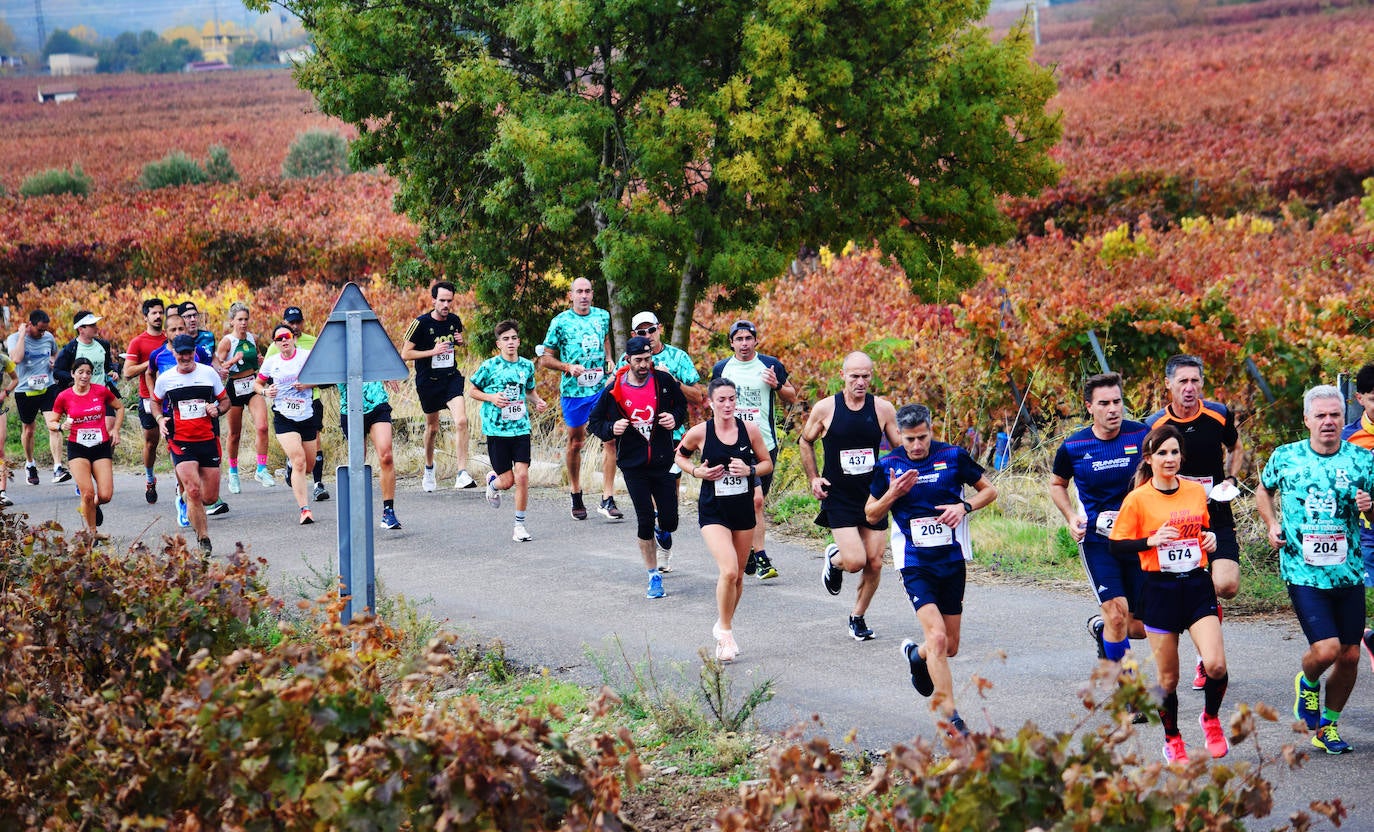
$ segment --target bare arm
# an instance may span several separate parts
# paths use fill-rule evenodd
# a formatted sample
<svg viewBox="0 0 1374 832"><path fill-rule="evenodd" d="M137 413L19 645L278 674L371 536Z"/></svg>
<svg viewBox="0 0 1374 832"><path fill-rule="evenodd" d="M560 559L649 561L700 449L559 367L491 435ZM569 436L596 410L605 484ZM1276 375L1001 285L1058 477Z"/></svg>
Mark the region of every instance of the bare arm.
<svg viewBox="0 0 1374 832"><path fill-rule="evenodd" d="M833 415L834 399L829 397L817 403L810 413L802 429L799 440L800 458L813 494L817 499L824 499L828 494L827 488L831 483L820 474L816 458L815 444L827 431L829 422Z"/></svg>
<svg viewBox="0 0 1374 832"><path fill-rule="evenodd" d="M1228 455L1225 469L1227 476L1235 478L1238 483L1245 460L1244 449L1243 443L1238 437L1234 445L1228 448Z"/></svg>
<svg viewBox="0 0 1374 832"><path fill-rule="evenodd" d="M1274 497L1266 487L1261 484L1255 490L1255 498L1256 508L1267 528L1270 545L1274 548L1279 548L1282 544L1282 532L1281 525L1274 512Z"/></svg>
<svg viewBox="0 0 1374 832"><path fill-rule="evenodd" d="M1077 511L1072 498L1068 491L1069 481L1057 475L1052 475L1050 480L1049 491L1052 500L1063 516L1075 540L1081 542L1086 534L1086 517Z"/></svg>
<svg viewBox="0 0 1374 832"><path fill-rule="evenodd" d="M764 476L773 472L774 465L759 428L751 422L744 422L745 426L751 442L751 446L757 460L754 473L757 476Z"/></svg>

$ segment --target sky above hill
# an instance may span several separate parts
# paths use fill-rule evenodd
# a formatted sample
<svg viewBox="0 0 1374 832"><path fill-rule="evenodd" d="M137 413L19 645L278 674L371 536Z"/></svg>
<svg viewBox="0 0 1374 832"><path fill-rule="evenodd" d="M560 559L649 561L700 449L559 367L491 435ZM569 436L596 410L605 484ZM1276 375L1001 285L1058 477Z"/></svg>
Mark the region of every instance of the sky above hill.
<svg viewBox="0 0 1374 832"><path fill-rule="evenodd" d="M247 10L239 0L38 0L41 4L45 29L49 34L55 29L68 29L82 24L109 38L125 31L140 31L148 29L160 32L173 26L184 24L202 25L218 16L221 21L231 21L240 26L255 27L261 16ZM22 48L34 50L37 37L35 0L0 0L0 19L4 19L14 31Z"/></svg>

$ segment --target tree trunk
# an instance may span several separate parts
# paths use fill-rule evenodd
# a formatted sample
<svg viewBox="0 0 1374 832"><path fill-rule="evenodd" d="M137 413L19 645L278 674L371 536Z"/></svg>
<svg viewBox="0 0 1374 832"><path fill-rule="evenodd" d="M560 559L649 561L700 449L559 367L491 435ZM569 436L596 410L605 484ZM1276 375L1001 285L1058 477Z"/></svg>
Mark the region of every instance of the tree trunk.
<svg viewBox="0 0 1374 832"><path fill-rule="evenodd" d="M689 348L696 292L694 287L700 278L700 269L697 265L690 263L684 269L680 280L679 291L674 315L670 344L690 353Z"/></svg>

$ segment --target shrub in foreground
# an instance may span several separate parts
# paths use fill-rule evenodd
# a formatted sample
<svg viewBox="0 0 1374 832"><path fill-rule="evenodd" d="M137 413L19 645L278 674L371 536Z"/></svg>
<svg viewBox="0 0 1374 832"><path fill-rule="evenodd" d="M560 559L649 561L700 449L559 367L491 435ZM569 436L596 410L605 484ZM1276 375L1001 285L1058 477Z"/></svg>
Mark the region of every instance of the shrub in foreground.
<svg viewBox="0 0 1374 832"><path fill-rule="evenodd" d="M48 169L32 175L22 181L19 192L22 196L29 197L70 194L80 196L88 195L92 187L92 179L84 173L79 164L74 164L70 170L59 168Z"/></svg>
<svg viewBox="0 0 1374 832"><path fill-rule="evenodd" d="M143 168L139 178L139 186L145 190L154 190L162 188L205 183L209 178L200 164L180 151L173 151L161 160L147 163Z"/></svg>

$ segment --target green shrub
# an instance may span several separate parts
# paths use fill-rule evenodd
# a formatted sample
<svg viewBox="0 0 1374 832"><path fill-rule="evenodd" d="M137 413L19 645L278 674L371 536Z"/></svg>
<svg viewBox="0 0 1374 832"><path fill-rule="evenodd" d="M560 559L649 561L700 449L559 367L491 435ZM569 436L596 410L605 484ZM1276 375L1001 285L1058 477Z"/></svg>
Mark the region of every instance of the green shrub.
<svg viewBox="0 0 1374 832"><path fill-rule="evenodd" d="M228 150L220 145L214 145L209 148L208 158L205 164L204 169L209 181L217 183L227 183L239 181L239 176L230 159Z"/></svg>
<svg viewBox="0 0 1374 832"><path fill-rule="evenodd" d="M140 188L151 190L193 184L200 184L210 180L205 169L198 163L180 151L173 151L159 161L151 162L144 166L139 179Z"/></svg>
<svg viewBox="0 0 1374 832"><path fill-rule="evenodd" d="M1374 221L1374 178L1368 178L1362 181L1362 185L1365 196L1361 198L1361 206L1367 219Z"/></svg>
<svg viewBox="0 0 1374 832"><path fill-rule="evenodd" d="M347 157L348 146L346 140L336 132L321 130L310 130L298 135L289 148L283 167L283 178L294 179L342 175L349 172Z"/></svg>
<svg viewBox="0 0 1374 832"><path fill-rule="evenodd" d="M79 196L88 196L92 186L92 180L82 170L79 164L74 164L70 170L59 168L49 169L30 176L22 181L19 192L26 197L50 195L73 194Z"/></svg>

